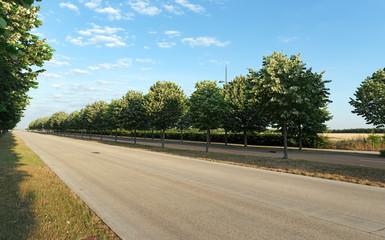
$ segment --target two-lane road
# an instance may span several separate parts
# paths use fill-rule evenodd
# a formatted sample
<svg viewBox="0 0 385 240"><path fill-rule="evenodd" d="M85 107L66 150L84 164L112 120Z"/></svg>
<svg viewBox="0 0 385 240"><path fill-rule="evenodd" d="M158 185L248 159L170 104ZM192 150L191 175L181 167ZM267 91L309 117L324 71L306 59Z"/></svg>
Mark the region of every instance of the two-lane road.
<svg viewBox="0 0 385 240"><path fill-rule="evenodd" d="M47 164L65 182L123 239L381 239L385 238L385 189L340 182L272 172L144 151L137 150L53 136L23 132L16 132Z"/></svg>

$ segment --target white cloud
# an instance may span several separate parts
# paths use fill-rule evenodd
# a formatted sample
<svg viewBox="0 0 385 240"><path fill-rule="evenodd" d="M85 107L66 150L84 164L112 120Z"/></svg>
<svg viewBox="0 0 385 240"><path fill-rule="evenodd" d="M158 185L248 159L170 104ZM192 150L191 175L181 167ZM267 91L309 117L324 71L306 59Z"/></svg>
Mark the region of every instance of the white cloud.
<svg viewBox="0 0 385 240"><path fill-rule="evenodd" d="M151 68L140 68L140 70L145 71L149 71L153 69Z"/></svg>
<svg viewBox="0 0 385 240"><path fill-rule="evenodd" d="M121 59L118 59L116 63L114 64L108 63L104 63L94 66L89 66L88 68L93 71L102 70L109 70L112 68L120 68L131 67L132 65L132 59L130 58L125 58Z"/></svg>
<svg viewBox="0 0 385 240"><path fill-rule="evenodd" d="M58 89L62 89L64 84L62 83L58 83L60 84L52 84L52 87Z"/></svg>
<svg viewBox="0 0 385 240"><path fill-rule="evenodd" d="M88 71L79 69L73 69L71 70L67 73L64 75L86 75L90 74Z"/></svg>
<svg viewBox="0 0 385 240"><path fill-rule="evenodd" d="M68 66L71 64L69 63L64 61L60 61L54 59L50 60L49 62L47 62L49 65L57 67Z"/></svg>
<svg viewBox="0 0 385 240"><path fill-rule="evenodd" d="M145 51L146 50L149 50L151 48L147 46L144 46Z"/></svg>
<svg viewBox="0 0 385 240"><path fill-rule="evenodd" d="M97 82L96 80L97 84L102 85L112 85L117 84L117 82L111 81L98 80Z"/></svg>
<svg viewBox="0 0 385 240"><path fill-rule="evenodd" d="M101 2L101 0L92 0L86 3L85 4L86 7L91 8L96 8L100 6Z"/></svg>
<svg viewBox="0 0 385 240"><path fill-rule="evenodd" d="M173 30L170 30L163 32L170 37L177 37L181 35L181 32Z"/></svg>
<svg viewBox="0 0 385 240"><path fill-rule="evenodd" d="M44 72L40 74L39 77L40 79L40 77L46 79L61 79L65 77L59 74L51 73Z"/></svg>
<svg viewBox="0 0 385 240"><path fill-rule="evenodd" d="M73 86L71 88L76 91L82 90L91 91L109 91L111 90L101 87L96 87L91 85L81 84L73 84Z"/></svg>
<svg viewBox="0 0 385 240"><path fill-rule="evenodd" d="M217 65L227 65L231 63L228 61L221 61L213 59L209 60L209 62Z"/></svg>
<svg viewBox="0 0 385 240"><path fill-rule="evenodd" d="M171 48L177 44L174 42L157 42L157 45L161 48Z"/></svg>
<svg viewBox="0 0 385 240"><path fill-rule="evenodd" d="M74 38L70 36L67 36L67 41L71 42L72 44L80 46L95 45L99 46L103 45L109 47L119 47L126 46L126 42L123 42L122 37L117 35L117 33L125 30L121 28L112 28L107 26L103 28L97 25L92 24L93 28L77 31L81 36Z"/></svg>
<svg viewBox="0 0 385 240"><path fill-rule="evenodd" d="M179 10L180 9L175 6L171 5L166 5L166 4L162 6L169 12L177 15L183 15L184 13L183 11Z"/></svg>
<svg viewBox="0 0 385 240"><path fill-rule="evenodd" d="M205 12L205 8L199 5L190 3L189 1L185 0L175 0L175 2L184 7L187 8L192 11L196 13L200 13Z"/></svg>
<svg viewBox="0 0 385 240"><path fill-rule="evenodd" d="M222 42L221 42L215 39L217 38L211 37L200 37L196 38L186 38L182 39L183 44L184 43L187 43L192 47L202 46L207 47L212 45L220 47L228 46L226 45L230 44L230 41Z"/></svg>
<svg viewBox="0 0 385 240"><path fill-rule="evenodd" d="M138 12L140 14L153 16L158 14L162 12L163 11L155 6L150 6L149 1L147 0L137 0L135 1L129 1L128 3L134 11Z"/></svg>
<svg viewBox="0 0 385 240"><path fill-rule="evenodd" d="M139 63L150 63L155 64L155 60L154 62L151 58L146 58L140 59L142 58L138 58L134 60Z"/></svg>
<svg viewBox="0 0 385 240"><path fill-rule="evenodd" d="M69 2L66 3L62 2L58 5L62 8L66 8L65 7L70 9L71 10L72 10L79 13L79 10L77 6Z"/></svg>

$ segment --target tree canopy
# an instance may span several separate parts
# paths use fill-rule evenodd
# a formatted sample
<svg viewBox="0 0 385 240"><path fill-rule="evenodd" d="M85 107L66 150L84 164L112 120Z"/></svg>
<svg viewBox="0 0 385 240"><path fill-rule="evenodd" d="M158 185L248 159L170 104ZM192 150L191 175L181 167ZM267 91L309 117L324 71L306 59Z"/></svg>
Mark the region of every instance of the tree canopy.
<svg viewBox="0 0 385 240"><path fill-rule="evenodd" d="M215 81L209 81L207 80L196 83L195 87L196 89L192 94L190 98L190 116L192 125L198 128L207 130L207 137L206 152L208 152L208 146L210 135L210 129L215 129L219 127L224 121L225 116L229 113L229 103L225 99Z"/></svg>
<svg viewBox="0 0 385 240"><path fill-rule="evenodd" d="M312 72L312 69L306 69L306 64L300 60L300 55L293 55L289 57L281 52L281 53L274 52L272 55L263 57L263 65L258 73L250 69L250 72L254 79L255 85L253 90L255 95L255 101L263 106L265 114L270 116L271 123L281 127L282 129L284 145L284 158L288 159L287 142L287 128L291 123L300 124L307 124L313 121L317 121L317 117L320 113L318 109L325 109L330 100L328 100L329 90L324 86L328 81L322 80L323 73L320 74Z"/></svg>
<svg viewBox="0 0 385 240"><path fill-rule="evenodd" d="M15 127L20 120L27 104L29 103L27 93L30 88L36 88L38 84L36 80L37 76L45 70L40 69L38 70L32 70L32 66L42 67L45 60L51 59L53 50L46 42L46 40L39 40L39 37L30 33L31 30L40 26L43 23L37 19L38 6L32 6L34 1L30 0L22 0L14 1L0 0L0 96L0 125L3 131Z"/></svg>
<svg viewBox="0 0 385 240"><path fill-rule="evenodd" d="M163 130L162 139L162 147L164 147L164 130L173 126L174 126L185 112L186 110L186 97L183 91L179 86L172 82L168 81L159 81L150 87L148 94L144 97L143 106L151 120L150 120L154 127Z"/></svg>
<svg viewBox="0 0 385 240"><path fill-rule="evenodd" d="M385 67L384 69L380 69L371 76L366 78L359 86L354 94L355 99L351 98L349 103L355 108L352 112L364 118L368 124L372 124L378 127L385 127Z"/></svg>

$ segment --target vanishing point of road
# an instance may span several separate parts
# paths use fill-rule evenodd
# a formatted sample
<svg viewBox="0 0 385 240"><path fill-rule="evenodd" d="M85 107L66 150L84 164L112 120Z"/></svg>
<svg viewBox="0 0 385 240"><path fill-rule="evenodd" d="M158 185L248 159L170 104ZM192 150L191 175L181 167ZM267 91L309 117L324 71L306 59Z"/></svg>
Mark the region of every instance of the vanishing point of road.
<svg viewBox="0 0 385 240"><path fill-rule="evenodd" d="M260 170L193 159L72 139L21 131L16 133L31 149L35 151L50 168L84 201L123 239L350 239L385 239L385 189L355 184Z"/></svg>

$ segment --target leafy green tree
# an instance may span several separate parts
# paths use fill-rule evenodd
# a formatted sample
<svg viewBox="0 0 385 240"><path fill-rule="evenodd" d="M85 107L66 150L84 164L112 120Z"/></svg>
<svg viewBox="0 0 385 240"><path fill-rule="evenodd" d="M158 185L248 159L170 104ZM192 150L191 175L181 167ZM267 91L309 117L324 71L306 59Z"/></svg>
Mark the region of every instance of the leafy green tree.
<svg viewBox="0 0 385 240"><path fill-rule="evenodd" d="M359 86L354 94L355 98L350 98L350 104L355 108L352 112L360 116L364 117L367 124L372 124L378 127L385 127L385 68L383 69L379 69L377 72L373 73L371 77L367 77Z"/></svg>
<svg viewBox="0 0 385 240"><path fill-rule="evenodd" d="M98 130L101 134L101 140L102 138L102 131L105 127L105 120L104 118L108 105L106 102L102 101L98 101L91 104L86 105L86 107L80 111L82 124L86 130L87 129L90 133L90 139L92 134L93 130Z"/></svg>
<svg viewBox="0 0 385 240"><path fill-rule="evenodd" d="M221 89L217 85L215 81L214 82L206 80L206 81L197 82L195 86L196 90L192 94L189 100L190 105L189 112L192 124L196 127L207 131L206 152L208 152L209 145L210 139L210 129L216 129L221 125L230 109L229 104L221 93Z"/></svg>
<svg viewBox="0 0 385 240"><path fill-rule="evenodd" d="M53 50L46 44L46 40L41 41L37 36L30 33L31 30L41 25L41 21L37 19L37 13L40 7L32 6L34 1L30 0L19 0L15 1L5 0L1 0L0 3L0 121L2 128L12 129L20 120L23 112L27 104L29 104L27 93L30 88L37 88L37 83L36 79L39 73L45 70L36 70L36 67L42 67L44 61L51 59Z"/></svg>
<svg viewBox="0 0 385 240"><path fill-rule="evenodd" d="M238 76L232 81L228 84L224 86L224 90L225 98L230 104L230 112L225 121L227 122L228 128L233 131L239 132L243 132L244 136L244 146L247 147L247 132L252 131L263 131L268 125L268 121L266 117L263 113L261 106L256 102L252 101L253 97L253 93L252 90L254 86L252 79L248 76Z"/></svg>
<svg viewBox="0 0 385 240"><path fill-rule="evenodd" d="M154 126L162 131L162 147L164 147L165 129L175 126L176 123L186 111L186 97L182 90L179 86L172 82L168 81L159 81L150 87L148 94L144 97L143 106L146 110L151 122Z"/></svg>
<svg viewBox="0 0 385 240"><path fill-rule="evenodd" d="M176 124L176 129L177 127L180 131L181 135L181 142L183 142L183 130L187 129L191 127L191 120L188 109L186 112L180 119Z"/></svg>
<svg viewBox="0 0 385 240"><path fill-rule="evenodd" d="M134 130L134 144L136 144L136 132L138 129L142 129L146 127L147 123L147 117L145 108L143 106L143 93L131 90L126 93L126 94L122 101L122 125L124 129L130 130Z"/></svg>
<svg viewBox="0 0 385 240"><path fill-rule="evenodd" d="M80 116L79 111L76 110L69 114L65 121L65 125L67 130L75 131L75 132L80 129Z"/></svg>
<svg viewBox="0 0 385 240"><path fill-rule="evenodd" d="M65 125L65 121L68 116L68 114L63 111L61 111L53 114L49 119L48 123L51 129L57 132L65 130L64 129Z"/></svg>
<svg viewBox="0 0 385 240"><path fill-rule="evenodd" d="M120 99L116 99L118 100L112 100L108 106L106 111L105 113L105 117L106 125L107 129L111 130L115 130L115 141L117 141L117 136L118 128L122 129L122 104L122 100Z"/></svg>
<svg viewBox="0 0 385 240"><path fill-rule="evenodd" d="M306 65L300 59L300 55L292 55L290 58L283 54L274 52L272 55L263 57L263 65L259 72L255 72L250 69L251 76L254 78L255 84L253 91L255 95L255 101L263 106L265 114L271 117L271 124L281 127L283 136L284 148L284 158L288 159L287 142L287 129L290 123L295 122L298 124L307 124L314 120L318 109L324 109L328 102L329 89L325 88L325 83L330 82L322 80L322 74L312 73L311 68L307 70ZM311 116L308 119L303 117L307 115Z"/></svg>

